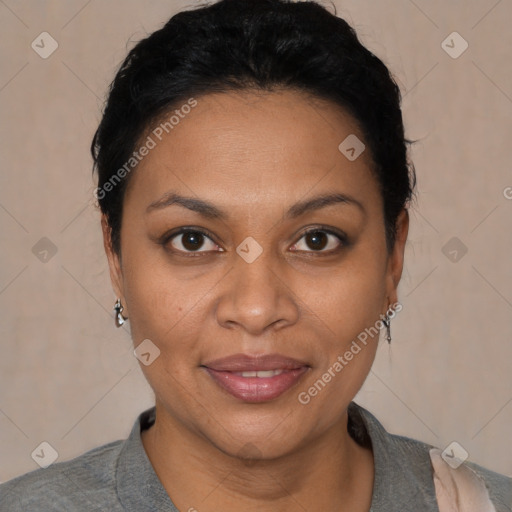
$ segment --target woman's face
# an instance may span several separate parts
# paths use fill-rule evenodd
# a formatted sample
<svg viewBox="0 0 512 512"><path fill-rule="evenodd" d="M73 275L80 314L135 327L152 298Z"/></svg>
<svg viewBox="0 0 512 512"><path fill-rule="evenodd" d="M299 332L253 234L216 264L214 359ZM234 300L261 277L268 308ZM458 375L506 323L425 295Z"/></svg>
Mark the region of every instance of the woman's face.
<svg viewBox="0 0 512 512"><path fill-rule="evenodd" d="M150 365L140 365L155 394L160 419L190 431L232 456L250 448L264 457L278 457L318 438L346 416L346 408L364 382L376 353L378 335L358 345L362 348L349 359L344 356L361 333L376 324L396 298L396 287L401 275L404 243L407 233L407 214L401 215L397 242L391 254L386 251L383 201L371 169L369 147L354 160L350 150L344 154L338 147L350 134L363 141L363 136L353 119L332 104L290 91L257 94L246 92L204 95L171 129L148 132L155 143L133 173L124 200L121 236L121 261L109 250L107 229L104 221L104 232L114 288L125 306L135 347L145 340ZM336 196L338 200L317 200L321 196ZM331 378L313 386L327 372ZM175 234L186 226L189 232Z"/></svg>

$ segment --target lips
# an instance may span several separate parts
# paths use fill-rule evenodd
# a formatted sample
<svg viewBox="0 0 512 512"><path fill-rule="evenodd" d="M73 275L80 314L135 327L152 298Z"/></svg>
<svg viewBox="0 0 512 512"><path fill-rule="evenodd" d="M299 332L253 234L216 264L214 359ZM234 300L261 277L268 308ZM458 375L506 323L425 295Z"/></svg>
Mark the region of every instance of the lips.
<svg viewBox="0 0 512 512"><path fill-rule="evenodd" d="M293 387L310 368L307 363L277 354L269 354L258 356L251 356L244 354L238 354L211 361L202 365L215 383L237 399L247 402L262 402L275 399Z"/></svg>

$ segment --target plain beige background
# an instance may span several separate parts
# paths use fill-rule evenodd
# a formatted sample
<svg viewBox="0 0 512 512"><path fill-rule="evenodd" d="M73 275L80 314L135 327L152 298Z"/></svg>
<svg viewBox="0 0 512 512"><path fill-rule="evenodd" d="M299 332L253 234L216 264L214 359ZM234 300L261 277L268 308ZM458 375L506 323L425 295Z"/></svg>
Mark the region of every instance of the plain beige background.
<svg viewBox="0 0 512 512"><path fill-rule="evenodd" d="M407 137L420 140L411 151L418 175L418 202L413 206L405 268L398 294L404 308L392 322L392 348L382 338L374 367L356 400L375 414L389 431L425 441L442 448L457 440L467 451L471 460L512 477L512 274L510 254L512 247L512 31L512 2L508 0L349 0L336 0L337 12L354 26L363 42L389 65L401 87ZM0 0L1 59L0 66L1 149L0 214L1 257L0 274L0 482L38 467L30 455L44 440L54 447L63 461L91 448L127 436L137 415L154 401L133 354L128 329L115 329L112 312L114 300L102 245L98 213L94 207L89 147L109 82L131 44L161 26L175 12L198 3L193 1L77 0L44 1ZM47 32L59 43L56 51L44 60L30 46L42 32ZM458 58L451 57L441 45L454 30L470 45ZM43 236L55 245L56 254L41 252ZM457 53L463 41L450 37L446 43Z"/></svg>

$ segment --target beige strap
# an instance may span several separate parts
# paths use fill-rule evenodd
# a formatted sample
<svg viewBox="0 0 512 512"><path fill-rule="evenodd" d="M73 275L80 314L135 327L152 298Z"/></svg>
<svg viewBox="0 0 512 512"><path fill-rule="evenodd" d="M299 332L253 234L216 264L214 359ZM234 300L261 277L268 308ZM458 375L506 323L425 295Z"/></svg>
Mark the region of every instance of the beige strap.
<svg viewBox="0 0 512 512"><path fill-rule="evenodd" d="M441 456L442 450L433 447L429 452L433 468L433 475L438 505L440 512L497 512L490 499L488 491L484 481L479 475L465 464L462 464L455 469L448 464Z"/></svg>

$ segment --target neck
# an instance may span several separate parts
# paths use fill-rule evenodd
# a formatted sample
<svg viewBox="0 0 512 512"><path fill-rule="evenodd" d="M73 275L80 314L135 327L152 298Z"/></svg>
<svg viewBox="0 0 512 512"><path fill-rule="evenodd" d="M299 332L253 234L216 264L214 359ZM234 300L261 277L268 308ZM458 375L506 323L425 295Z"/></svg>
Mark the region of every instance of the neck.
<svg viewBox="0 0 512 512"><path fill-rule="evenodd" d="M320 437L289 454L275 459L257 460L244 460L229 455L219 449L208 440L178 423L157 404L156 424L142 433L143 445L157 475L176 507L181 510L205 512L222 510L226 512L245 510L252 510L260 512L285 512L309 510L367 512L370 508L374 475L373 455L371 449L360 447L347 432L348 417L346 411L339 421Z"/></svg>

